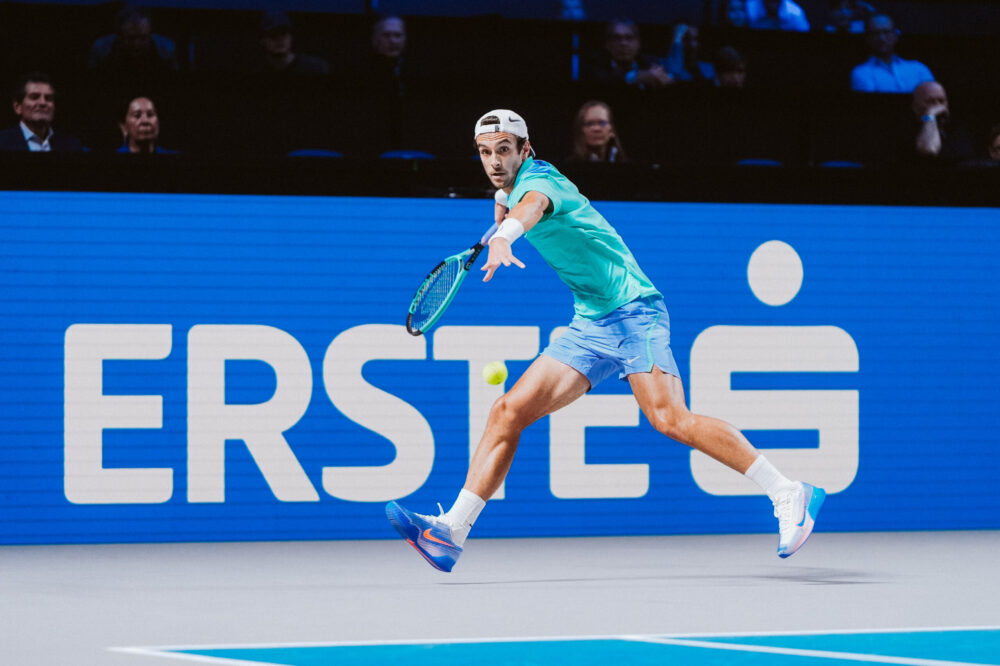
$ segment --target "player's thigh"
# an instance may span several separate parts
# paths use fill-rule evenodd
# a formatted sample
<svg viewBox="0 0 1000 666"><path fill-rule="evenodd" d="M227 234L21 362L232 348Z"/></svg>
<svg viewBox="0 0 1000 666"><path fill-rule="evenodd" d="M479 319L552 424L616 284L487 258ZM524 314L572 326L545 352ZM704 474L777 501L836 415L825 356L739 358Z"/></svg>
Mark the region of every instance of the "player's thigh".
<svg viewBox="0 0 1000 666"><path fill-rule="evenodd" d="M501 400L503 406L517 415L517 420L527 425L571 403L586 393L590 387L590 383L583 374L566 364L545 355L540 355Z"/></svg>
<svg viewBox="0 0 1000 666"><path fill-rule="evenodd" d="M651 372L635 373L628 375L628 379L635 397L642 411L649 421L655 425L660 424L667 426L688 413L684 395L684 387L679 377L662 371L655 366Z"/></svg>

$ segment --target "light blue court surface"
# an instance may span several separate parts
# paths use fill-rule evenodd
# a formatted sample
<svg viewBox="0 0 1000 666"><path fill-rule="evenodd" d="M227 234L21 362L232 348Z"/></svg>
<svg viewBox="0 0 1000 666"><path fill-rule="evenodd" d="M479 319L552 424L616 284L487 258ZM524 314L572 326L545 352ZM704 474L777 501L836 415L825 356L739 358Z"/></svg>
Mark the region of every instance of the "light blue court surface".
<svg viewBox="0 0 1000 666"><path fill-rule="evenodd" d="M479 666L541 666L567 662L579 666L614 664L690 666L734 665L739 666L792 666L879 663L924 666L1000 665L1000 629L996 628L887 631L872 633L788 634L730 636L633 636L574 639L569 638L448 642L231 647L223 648L151 650L147 653L205 662L310 666L338 664L358 665L400 663L415 666L473 662Z"/></svg>

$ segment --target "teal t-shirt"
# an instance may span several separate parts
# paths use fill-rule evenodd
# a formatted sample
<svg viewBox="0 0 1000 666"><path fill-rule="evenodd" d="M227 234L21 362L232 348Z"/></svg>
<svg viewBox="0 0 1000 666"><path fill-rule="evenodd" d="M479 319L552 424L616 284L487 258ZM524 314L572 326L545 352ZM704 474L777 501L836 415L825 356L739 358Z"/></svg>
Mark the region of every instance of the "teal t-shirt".
<svg viewBox="0 0 1000 666"><path fill-rule="evenodd" d="M577 187L549 163L529 158L522 165L508 199L508 207L512 208L530 191L540 192L550 200L552 207L525 236L573 293L575 315L591 320L600 318L626 303L639 298L661 295L640 268L631 252L617 232L593 207L587 198L581 195Z"/></svg>

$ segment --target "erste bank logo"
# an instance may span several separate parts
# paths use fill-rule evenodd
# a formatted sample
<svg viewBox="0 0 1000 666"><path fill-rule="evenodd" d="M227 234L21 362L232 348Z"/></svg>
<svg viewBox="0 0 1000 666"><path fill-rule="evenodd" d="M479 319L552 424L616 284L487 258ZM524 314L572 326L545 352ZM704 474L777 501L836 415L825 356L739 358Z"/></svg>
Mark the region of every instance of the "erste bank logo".
<svg viewBox="0 0 1000 666"><path fill-rule="evenodd" d="M311 481L284 434L304 418L313 398L313 368L305 348L292 334L272 326L197 324L187 331L186 500L191 503L226 502L226 441L242 440L276 500L283 502L319 502L322 494L352 502L384 502L417 492L429 478L436 459L435 435L426 417L411 404L365 380L363 366L373 360L465 360L468 368L468 444L470 457L478 442L492 404L505 388L480 381L480 367L493 360L529 361L541 351L542 332L538 326L439 326L431 339L409 336L402 325L364 324L343 330L328 345L323 356L321 377L326 398L349 420L388 439L397 455L387 465L323 466L320 490ZM858 349L848 332L833 326L716 326L704 330L692 344L689 388L692 411L721 418L744 430L819 430L819 447L764 451L788 477L805 478L836 493L850 485L858 466L858 391L732 390L732 373L858 372ZM172 353L173 325L78 323L67 327L64 343L64 494L74 504L152 504L170 501L174 495L174 467L104 467L104 432L111 429L155 429L163 427L163 395L112 395L103 393L105 360L164 360ZM597 427L637 427L641 411L631 395L589 394L549 417L549 490L559 499L639 498L650 490L648 464L599 464L586 461L586 429ZM748 279L754 294L767 306L778 307L792 300L803 282L802 263L794 249L778 240L760 245L749 260ZM226 362L254 360L270 366L277 380L270 399L256 404L231 404L226 402ZM690 468L695 484L715 496L759 494L757 487L735 472L693 451ZM556 327L547 337L552 340L565 329ZM503 485L492 499L504 499Z"/></svg>

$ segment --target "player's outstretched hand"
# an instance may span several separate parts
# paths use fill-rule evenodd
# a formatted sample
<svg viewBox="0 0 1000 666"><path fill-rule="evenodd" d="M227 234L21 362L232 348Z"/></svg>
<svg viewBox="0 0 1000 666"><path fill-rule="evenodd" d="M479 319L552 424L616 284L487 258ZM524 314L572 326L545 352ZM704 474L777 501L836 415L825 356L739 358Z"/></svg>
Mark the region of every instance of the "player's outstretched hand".
<svg viewBox="0 0 1000 666"><path fill-rule="evenodd" d="M502 265L509 266L513 264L523 269L526 266L512 254L510 243L504 238L493 238L489 244L489 251L486 264L480 269L486 272L483 282L487 282L491 280L495 271Z"/></svg>

